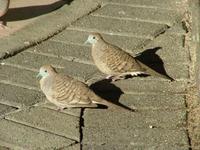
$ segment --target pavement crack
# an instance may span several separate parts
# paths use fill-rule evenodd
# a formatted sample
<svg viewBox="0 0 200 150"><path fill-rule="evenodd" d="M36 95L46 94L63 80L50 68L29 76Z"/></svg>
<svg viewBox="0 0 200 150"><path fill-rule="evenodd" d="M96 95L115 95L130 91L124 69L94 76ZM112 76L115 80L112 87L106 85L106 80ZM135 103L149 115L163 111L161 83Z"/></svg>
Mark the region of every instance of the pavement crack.
<svg viewBox="0 0 200 150"><path fill-rule="evenodd" d="M84 110L86 109L82 108L81 110L80 119L80 130L79 128L80 136L80 150L82 150L82 146L83 134L84 120L83 115L84 117Z"/></svg>

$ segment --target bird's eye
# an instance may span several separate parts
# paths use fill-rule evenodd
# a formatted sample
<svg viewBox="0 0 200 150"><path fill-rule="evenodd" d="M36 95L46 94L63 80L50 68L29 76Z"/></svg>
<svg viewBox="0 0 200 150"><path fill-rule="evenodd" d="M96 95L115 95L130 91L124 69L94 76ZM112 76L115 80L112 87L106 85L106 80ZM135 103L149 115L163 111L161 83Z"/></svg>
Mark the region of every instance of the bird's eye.
<svg viewBox="0 0 200 150"><path fill-rule="evenodd" d="M93 39L95 39L95 37L93 35Z"/></svg>
<svg viewBox="0 0 200 150"><path fill-rule="evenodd" d="M47 70L43 71L46 73L47 73Z"/></svg>

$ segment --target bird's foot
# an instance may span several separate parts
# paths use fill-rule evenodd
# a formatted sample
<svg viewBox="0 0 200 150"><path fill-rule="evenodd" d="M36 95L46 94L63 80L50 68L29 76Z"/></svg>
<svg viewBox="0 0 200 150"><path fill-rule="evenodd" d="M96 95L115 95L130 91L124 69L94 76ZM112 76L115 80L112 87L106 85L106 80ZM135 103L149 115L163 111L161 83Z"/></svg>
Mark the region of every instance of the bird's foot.
<svg viewBox="0 0 200 150"><path fill-rule="evenodd" d="M61 112L65 109L64 108L58 107L57 111L60 112Z"/></svg>

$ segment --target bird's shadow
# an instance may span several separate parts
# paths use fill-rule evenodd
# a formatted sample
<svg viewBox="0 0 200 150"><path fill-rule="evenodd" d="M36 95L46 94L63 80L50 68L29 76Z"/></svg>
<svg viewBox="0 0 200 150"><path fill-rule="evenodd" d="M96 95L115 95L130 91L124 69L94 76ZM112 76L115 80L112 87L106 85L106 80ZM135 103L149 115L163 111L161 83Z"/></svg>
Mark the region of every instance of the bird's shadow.
<svg viewBox="0 0 200 150"><path fill-rule="evenodd" d="M147 66L151 68L157 72L168 77L173 81L174 79L169 76L166 71L164 67L164 63L160 57L160 56L156 54L157 51L163 48L161 47L157 47L150 49L146 49L146 50L138 54L135 58Z"/></svg>
<svg viewBox="0 0 200 150"><path fill-rule="evenodd" d="M2 17L2 21L3 20L7 22L10 22L15 21L24 20L32 18L46 14L51 12L61 7L66 4L70 5L69 4L74 0L61 0L54 3L45 5L37 6L29 6L25 7L11 8L9 9L5 16Z"/></svg>
<svg viewBox="0 0 200 150"><path fill-rule="evenodd" d="M124 94L122 90L118 87L111 83L111 80L105 79L98 81L92 84L90 87L97 95L104 99L108 101L124 108L128 110L134 111L136 111L132 109L120 103L119 104L119 99L122 94ZM107 108L107 107L100 105L99 104L99 108Z"/></svg>

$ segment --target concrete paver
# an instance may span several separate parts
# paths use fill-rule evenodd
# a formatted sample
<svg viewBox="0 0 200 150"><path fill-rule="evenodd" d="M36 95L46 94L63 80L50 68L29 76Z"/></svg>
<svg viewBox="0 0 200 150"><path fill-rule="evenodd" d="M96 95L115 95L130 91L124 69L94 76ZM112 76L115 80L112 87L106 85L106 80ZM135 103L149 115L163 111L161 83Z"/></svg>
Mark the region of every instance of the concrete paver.
<svg viewBox="0 0 200 150"><path fill-rule="evenodd" d="M188 147L186 146L181 146L175 145L163 144L163 143L160 145L156 145L152 146L154 145L139 144L127 145L114 144L110 144L94 145L88 145L90 144L86 145L87 144L83 145L83 149L90 150L94 150L92 149L99 150L105 150L109 149L116 150L147 150L145 149L152 150L168 149L173 150L188 150Z"/></svg>
<svg viewBox="0 0 200 150"><path fill-rule="evenodd" d="M74 30L70 27L69 27L61 33L53 37L50 40L56 41L62 43L66 43L78 45L85 46L87 46L89 50L89 48L87 45L83 45L87 38L90 32L91 31L82 31ZM113 35L106 33L102 33L102 35L105 39L106 40L110 42L118 45L126 50L131 50L133 49L138 50L135 48L139 47L151 39L144 39L137 37L133 37L118 35L113 36Z"/></svg>
<svg viewBox="0 0 200 150"><path fill-rule="evenodd" d="M89 17L85 17L79 20L73 24L73 29L81 30L82 31L105 32L117 34L137 37L146 38L150 38L150 39L166 30L168 27L167 25L161 24L157 24L142 22L143 29L142 27L141 29L141 23L136 21L124 20L109 18L93 16L87 16ZM123 24L123 26L119 26L119 24ZM110 28L110 26L112 23L112 28Z"/></svg>
<svg viewBox="0 0 200 150"><path fill-rule="evenodd" d="M21 149L19 150L26 149L44 149L57 149L63 147L68 146L74 143L75 143L75 141L53 134L40 130L30 127L20 124L10 121L5 120L1 120L0 123L0 144L6 146L11 147L11 149Z"/></svg>
<svg viewBox="0 0 200 150"><path fill-rule="evenodd" d="M129 5L129 6L131 5L141 7L146 7L146 8L150 7L162 9L177 9L182 7L185 3L185 1L181 0L169 0L166 2L164 4L162 0L133 0L135 1L129 0L101 0L104 1L102 2L106 4L111 3L113 3L121 5Z"/></svg>
<svg viewBox="0 0 200 150"><path fill-rule="evenodd" d="M44 97L41 92L33 90L28 89L23 87L23 86L21 87L14 84L15 85L11 85L14 83L8 83L6 84L0 83L0 92L1 90L0 97L1 97L0 100L1 103L9 105L9 106L18 107L30 106L40 102L42 102L44 101ZM8 92L11 91L12 93Z"/></svg>
<svg viewBox="0 0 200 150"><path fill-rule="evenodd" d="M20 111L16 113L10 115L5 118L13 121L18 122L22 124L36 128L63 136L67 138L72 139L76 141L80 141L79 128L79 118L77 117L78 118L69 115L45 108L38 107L34 107L29 109ZM53 123L52 120L55 120Z"/></svg>
<svg viewBox="0 0 200 150"><path fill-rule="evenodd" d="M133 94L124 94L119 98L119 102L125 105L126 106L134 106L138 109L142 109L146 110L151 109L158 110L156 109L162 110L166 110L164 109L171 110L184 109L185 107L185 100L184 102L185 96L183 95L177 95L161 94L141 93L137 93ZM115 94L114 92L113 95ZM111 93L110 95L112 95Z"/></svg>
<svg viewBox="0 0 200 150"><path fill-rule="evenodd" d="M170 129L178 129L185 126L186 112L183 110L170 110L172 111L164 110L153 110L149 108L148 110L139 110L138 108L138 112L133 114L134 113L130 113L121 111L114 111L98 110L99 111L87 110L84 114L84 121L88 123L84 125L84 130L88 131L90 129L94 128L96 131L97 127L100 133L101 130L109 130L106 128L110 128L108 129L114 131L107 131L110 132L116 132L119 136L122 132L120 131L115 130L118 128L122 129L127 130L126 132L130 131L129 128L132 128L132 130L136 129L140 129L145 128L143 129L150 128L151 125L153 128ZM114 123L115 127L112 128L114 129L110 129ZM114 140L114 137L110 137L110 140ZM98 120L95 120L96 116L98 116ZM104 121L103 125L101 122ZM119 135L117 132L120 132ZM121 138L120 136L119 139Z"/></svg>
<svg viewBox="0 0 200 150"><path fill-rule="evenodd" d="M128 6L123 6L123 5L119 7L119 5L107 4L100 9L93 13L94 16L106 17L122 19L133 20L148 22L151 22L161 24L173 25L174 22L181 19L181 14L177 13L178 12L174 10L170 10L162 9L162 10L154 8L147 8Z"/></svg>
<svg viewBox="0 0 200 150"><path fill-rule="evenodd" d="M164 149L185 150L190 148L186 127L187 115L185 100L186 93L186 89L191 78L190 69L190 53L185 45L185 36L186 32L182 24L183 15L187 8L187 1L183 0L169 0L165 2L161 0L114 0L90 1L76 0L71 3L72 8L64 6L58 10L50 14L46 22L50 26L42 26L42 21L36 20L37 27L29 26L17 35L9 37L12 42L8 47L9 39L3 39L0 43L2 50L2 54L8 51L12 56L12 52L25 50L12 57L5 59L1 61L0 90L0 101L3 109L12 111L12 106L21 109L8 115L6 111L2 111L2 115L7 115L0 122L0 145L11 148L20 149L27 148L34 149L38 148L43 149L80 149L87 150L93 149L98 150L105 149L128 150L136 149L140 150L151 149ZM38 81L34 78L42 64L52 64L57 68L59 72L65 73L88 83L99 95L109 100L119 102L126 106L137 109L135 113L117 111L105 109L68 109L61 112L56 111L57 107L51 103L43 104L46 99L39 89ZM176 80L172 82L165 79L154 77L137 77L112 83L102 81L98 81L105 76L94 66L90 52L91 47L83 44L91 31L101 32L106 41L113 43L124 49L142 61L153 67L164 64L165 71ZM158 55L152 54L156 47L162 47L155 53ZM26 48L39 41L41 41L32 47ZM12 89L12 95L6 92ZM46 39L50 39L41 42L42 39ZM53 34L60 32L57 36ZM80 6L80 11L76 11ZM6 137L1 139L1 135ZM2 55L3 58L8 55ZM66 12L66 16L62 16Z"/></svg>

